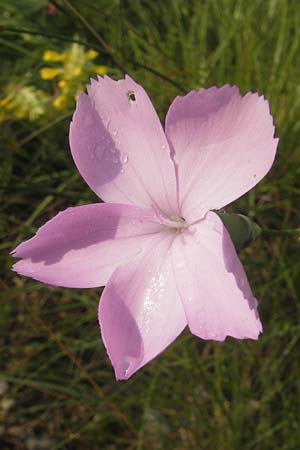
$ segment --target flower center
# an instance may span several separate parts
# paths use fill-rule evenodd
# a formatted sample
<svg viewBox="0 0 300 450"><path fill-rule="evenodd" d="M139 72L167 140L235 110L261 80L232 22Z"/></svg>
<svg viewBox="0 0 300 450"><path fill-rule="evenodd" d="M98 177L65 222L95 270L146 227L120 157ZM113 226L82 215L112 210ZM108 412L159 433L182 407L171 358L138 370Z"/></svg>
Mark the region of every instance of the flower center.
<svg viewBox="0 0 300 450"><path fill-rule="evenodd" d="M167 228L169 232L176 233L180 233L184 231L187 226L187 224L184 218L176 215L168 216L165 215L160 209L155 206L152 206L154 210L157 217L158 222Z"/></svg>
<svg viewBox="0 0 300 450"><path fill-rule="evenodd" d="M180 233L184 231L187 225L185 220L183 217L171 216L170 219L168 226L169 231L173 232L174 233Z"/></svg>

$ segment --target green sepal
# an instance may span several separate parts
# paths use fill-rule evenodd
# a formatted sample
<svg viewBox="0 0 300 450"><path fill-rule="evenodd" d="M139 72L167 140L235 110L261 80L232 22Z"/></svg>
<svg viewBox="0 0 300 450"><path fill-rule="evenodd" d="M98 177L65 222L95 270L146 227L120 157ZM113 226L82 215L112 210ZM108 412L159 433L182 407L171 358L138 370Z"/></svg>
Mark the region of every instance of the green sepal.
<svg viewBox="0 0 300 450"><path fill-rule="evenodd" d="M248 217L244 215L235 213L227 213L223 211L216 211L216 212L223 222L226 228L230 235L236 249L239 250L248 246L261 234L262 229L254 222Z"/></svg>

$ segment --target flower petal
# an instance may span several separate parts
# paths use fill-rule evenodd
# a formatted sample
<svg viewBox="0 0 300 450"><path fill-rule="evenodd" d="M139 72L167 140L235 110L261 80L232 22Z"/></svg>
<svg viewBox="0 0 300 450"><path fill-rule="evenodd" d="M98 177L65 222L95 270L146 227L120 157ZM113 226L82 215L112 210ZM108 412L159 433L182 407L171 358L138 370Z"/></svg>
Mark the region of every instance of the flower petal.
<svg viewBox="0 0 300 450"><path fill-rule="evenodd" d="M124 80L115 81L106 76L97 80L91 80L91 84L88 88L88 96L84 94L79 95L77 106L70 129L70 144L73 157L79 171L94 192L107 202L116 202L141 206L146 208L155 205L167 214L173 215L178 213L176 178L174 165L170 157L170 152L167 140L157 115L149 98L143 88L127 76Z"/></svg>
<svg viewBox="0 0 300 450"><path fill-rule="evenodd" d="M189 327L192 333L204 339L223 341L228 335L240 339L246 338L257 339L262 329L257 310L257 302L252 293L248 283L246 275L228 233L221 220L215 213L209 212L204 220L195 225L191 226L189 230L177 237L172 247L174 272L178 289L182 298Z"/></svg>
<svg viewBox="0 0 300 450"><path fill-rule="evenodd" d="M237 88L226 85L221 88L214 87L197 92L193 91L183 97L177 97L171 105L166 118L166 133L174 153L174 159L178 169L178 180L179 198L182 216L191 221L200 219L209 210L221 208L239 197L248 191L264 177L271 167L275 156L278 140L274 138L274 128L268 102L257 94L249 93L242 98Z"/></svg>
<svg viewBox="0 0 300 450"><path fill-rule="evenodd" d="M125 266L120 267L115 271L104 290L99 306L99 319L103 341L115 371L117 379L127 379L135 372L167 347L181 332L186 324L185 314L175 284L170 253L170 249L174 236L163 232L154 236L147 246L147 251Z"/></svg>
<svg viewBox="0 0 300 450"><path fill-rule="evenodd" d="M104 285L113 272L120 264L124 264L142 250L143 246L150 236L161 229L160 225L152 221L156 219L152 213L133 206L113 204L91 204L67 209L56 216L39 229L36 235L31 239L22 243L12 252L14 257L23 258L12 267L18 274L25 275L48 284L69 287L94 287Z"/></svg>

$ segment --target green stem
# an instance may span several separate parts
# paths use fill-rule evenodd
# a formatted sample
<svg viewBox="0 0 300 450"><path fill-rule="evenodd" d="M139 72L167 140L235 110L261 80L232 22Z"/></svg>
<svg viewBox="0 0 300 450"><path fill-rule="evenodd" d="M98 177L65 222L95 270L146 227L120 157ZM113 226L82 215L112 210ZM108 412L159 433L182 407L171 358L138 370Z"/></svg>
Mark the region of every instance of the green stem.
<svg viewBox="0 0 300 450"><path fill-rule="evenodd" d="M71 38L67 36L49 33L37 30L30 30L22 28L16 28L12 27L0 26L0 32L3 33L30 34L28 35L42 36L47 37L52 39L56 39L62 41L74 43L77 43L86 47L86 48L90 48L91 47L95 49L104 53L104 49L98 45L88 43L78 39Z"/></svg>
<svg viewBox="0 0 300 450"><path fill-rule="evenodd" d="M284 237L295 236L299 238L300 238L300 226L299 228L280 230L266 229L262 229L260 235L263 237Z"/></svg>
<svg viewBox="0 0 300 450"><path fill-rule="evenodd" d="M5 27L0 25L0 32L5 33L26 34L47 37L51 39L56 39L60 41L75 43L82 45L87 48L91 48L104 54L111 58L117 67L121 68L122 72L129 73L129 69L122 69L119 63L116 63L115 59L109 51L105 48L100 45L95 44L86 42L79 39L70 38L66 36L49 33L41 31L30 30L26 29L20 28ZM134 65L141 68L146 70L152 73L163 80L174 86L184 93L187 91L182 85L160 72L147 65L141 63L129 57L128 61Z"/></svg>

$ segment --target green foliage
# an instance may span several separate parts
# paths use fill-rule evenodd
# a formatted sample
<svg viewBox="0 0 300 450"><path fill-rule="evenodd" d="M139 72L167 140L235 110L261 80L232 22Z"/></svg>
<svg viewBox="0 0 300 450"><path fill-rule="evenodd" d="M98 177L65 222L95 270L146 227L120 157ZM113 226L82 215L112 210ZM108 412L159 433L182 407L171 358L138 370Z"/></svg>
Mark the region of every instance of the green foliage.
<svg viewBox="0 0 300 450"><path fill-rule="evenodd" d="M11 118L1 122L0 180L2 194L0 225L2 269L0 303L0 448L4 450L66 449L79 450L119 449L154 450L295 450L299 448L299 340L300 336L299 305L299 242L291 238L258 239L240 254L259 303L265 332L258 342L228 340L221 344L199 340L186 332L161 355L140 371L128 382L116 383L99 335L97 320L98 291L51 288L17 275L10 271L12 259L8 254L16 244L32 235L38 226L64 208L97 200L77 173L68 150L68 129L71 111L67 109L59 112L53 110L35 120ZM143 0L58 0L54 2L31 0L14 1L0 0L0 17L1 101L8 83L22 83L51 96L53 87L38 76L44 51L50 49L60 52L77 37L86 50L94 48L103 58L97 63L109 66L116 77L127 71L148 90L162 119L173 97L199 87L228 83L237 84L243 93L249 90L261 92L269 99L280 141L277 159L271 172L263 182L227 210L248 215L263 228L299 228L300 160L300 2L280 0L251 1L235 0L178 0L159 2Z"/></svg>

